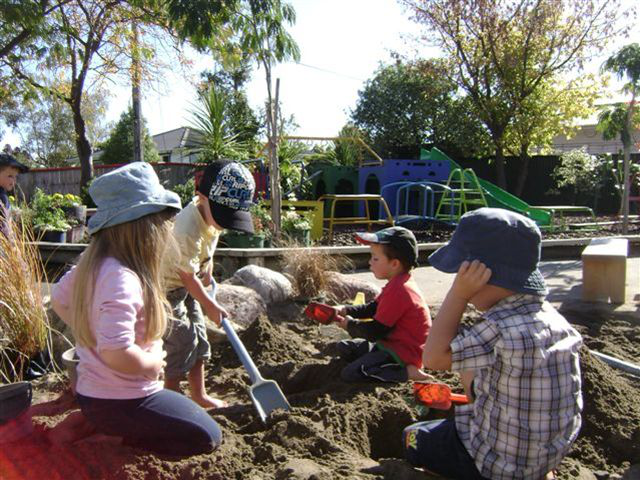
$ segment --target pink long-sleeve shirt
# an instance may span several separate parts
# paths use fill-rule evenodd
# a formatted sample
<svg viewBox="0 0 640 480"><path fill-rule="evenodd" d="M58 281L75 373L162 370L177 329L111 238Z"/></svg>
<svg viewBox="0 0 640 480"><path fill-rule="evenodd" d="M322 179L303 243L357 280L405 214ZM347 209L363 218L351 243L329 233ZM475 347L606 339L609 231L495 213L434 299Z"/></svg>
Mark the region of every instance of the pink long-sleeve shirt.
<svg viewBox="0 0 640 480"><path fill-rule="evenodd" d="M145 327L142 285L136 274L112 257L103 260L96 278L89 320L91 330L96 340L95 348L76 346L79 363L77 370L78 376L76 391L82 395L94 398L113 399L125 399L142 398L157 392L163 388L163 382L149 379L143 376L124 374L112 369L101 359L100 352L106 350L115 350L124 349L134 344L146 351L162 350L162 340L144 342ZM75 266L52 289L52 298L55 309L65 323L70 323L70 307L75 278Z"/></svg>

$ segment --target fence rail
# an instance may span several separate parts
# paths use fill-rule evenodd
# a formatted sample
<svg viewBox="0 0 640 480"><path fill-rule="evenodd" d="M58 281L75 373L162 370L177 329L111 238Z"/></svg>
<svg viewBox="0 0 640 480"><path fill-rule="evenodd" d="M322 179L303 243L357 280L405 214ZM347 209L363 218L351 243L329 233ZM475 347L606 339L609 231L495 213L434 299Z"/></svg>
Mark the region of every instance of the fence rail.
<svg viewBox="0 0 640 480"><path fill-rule="evenodd" d="M18 175L18 189L28 202L38 187L47 194L59 193L80 195L80 167L62 167L57 168L33 169L26 173ZM205 166L198 164L176 163L151 163L161 182L166 188L171 188L178 184L185 183L188 179L193 178L195 172ZM94 165L94 176L98 177L123 165L115 164L113 165Z"/></svg>

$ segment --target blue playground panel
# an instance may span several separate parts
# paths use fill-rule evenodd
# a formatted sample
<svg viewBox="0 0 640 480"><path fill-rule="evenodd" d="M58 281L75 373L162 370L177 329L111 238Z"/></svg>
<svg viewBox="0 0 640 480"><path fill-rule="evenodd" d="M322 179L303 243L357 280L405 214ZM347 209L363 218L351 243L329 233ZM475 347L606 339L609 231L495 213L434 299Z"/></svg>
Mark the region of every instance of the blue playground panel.
<svg viewBox="0 0 640 480"><path fill-rule="evenodd" d="M402 182L418 182L425 181L446 184L450 171L450 162L443 155L443 159L430 159L414 160L392 159L384 160L383 165L369 166L362 166L359 171L358 188L359 193L380 194L382 187L388 184ZM401 185L394 186L384 189L383 196L391 212L397 212L397 192ZM422 200L416 197L415 201L410 201L409 213L418 214ZM364 205L360 205L360 215L364 215Z"/></svg>

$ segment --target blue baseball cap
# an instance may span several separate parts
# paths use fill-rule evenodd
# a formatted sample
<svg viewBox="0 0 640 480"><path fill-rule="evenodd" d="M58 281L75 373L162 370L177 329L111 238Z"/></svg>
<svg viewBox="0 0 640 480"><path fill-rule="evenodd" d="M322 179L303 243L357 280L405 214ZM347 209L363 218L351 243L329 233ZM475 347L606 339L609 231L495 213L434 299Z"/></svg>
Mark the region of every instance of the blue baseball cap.
<svg viewBox="0 0 640 480"><path fill-rule="evenodd" d="M463 262L478 260L491 269L492 273L488 283L520 293L543 295L548 293L545 281L538 268L541 252L541 233L537 225L530 219L511 211L497 208L480 208L463 215L450 241L428 257L429 263L437 269L447 273L456 273Z"/></svg>
<svg viewBox="0 0 640 480"><path fill-rule="evenodd" d="M388 244L395 248L395 249L409 265L415 267L419 266L418 261L418 251L416 238L412 231L400 226L395 226L380 230L376 232L359 232L355 233L356 240L360 243L367 245L374 244Z"/></svg>
<svg viewBox="0 0 640 480"><path fill-rule="evenodd" d="M254 233L253 221L249 210L251 206L255 190L255 181L247 168L236 162L221 160L212 163L205 168L197 190L208 198L212 216L216 223L226 229L236 230L248 233Z"/></svg>

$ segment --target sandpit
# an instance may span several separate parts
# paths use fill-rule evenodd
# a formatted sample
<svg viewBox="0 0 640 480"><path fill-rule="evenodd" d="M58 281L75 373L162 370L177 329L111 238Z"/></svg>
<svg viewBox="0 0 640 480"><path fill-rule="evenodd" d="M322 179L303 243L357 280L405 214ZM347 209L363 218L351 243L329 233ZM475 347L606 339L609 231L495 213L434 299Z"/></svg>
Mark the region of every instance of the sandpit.
<svg viewBox="0 0 640 480"><path fill-rule="evenodd" d="M83 441L70 446L51 446L41 432L60 421L64 416L36 417L37 431L27 440L3 446L0 455L0 479L20 479L245 479L249 480L270 479L424 479L429 477L410 468L402 459L401 432L405 426L421 418L439 418L452 412L418 410L412 398L410 385L346 384L338 379L342 363L335 357L334 342L345 334L335 326L317 326L301 314L304 305L291 302L270 308L268 317L261 317L239 335L264 376L278 381L293 408L289 412L277 411L265 426L259 419L247 395L248 377L228 343L215 344L212 359L207 368L207 384L212 393L227 400L232 406L212 413L224 430L223 446L211 454L185 458L161 457L113 443ZM586 347L581 356L585 405L582 431L570 454L558 471L559 479L577 478L583 468L598 472L600 478L614 478L640 461L640 382L609 367L588 353ZM586 345L606 353L623 355L626 360L639 362L637 340L640 333L640 321L627 320L611 326L608 318L584 318L574 312L569 318L584 335ZM65 385L51 376L35 384L36 402L56 398ZM461 390L456 375L447 373L436 375L457 391Z"/></svg>

